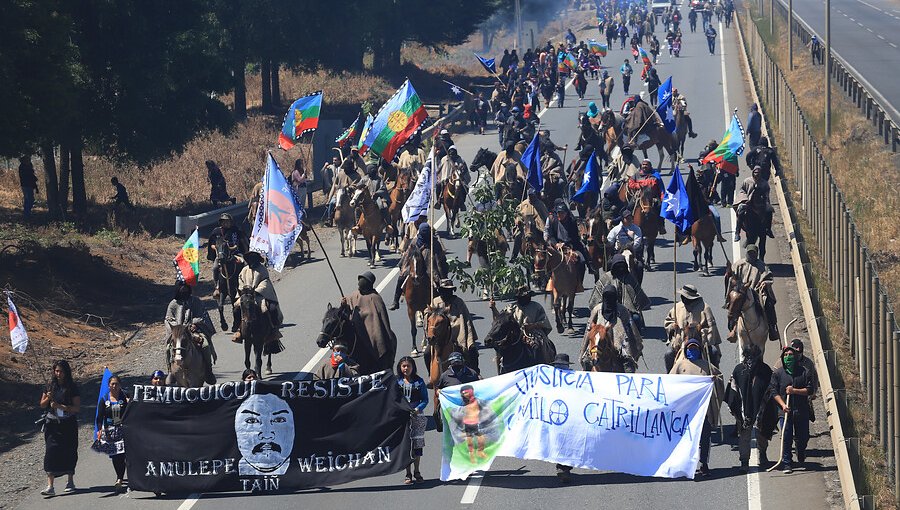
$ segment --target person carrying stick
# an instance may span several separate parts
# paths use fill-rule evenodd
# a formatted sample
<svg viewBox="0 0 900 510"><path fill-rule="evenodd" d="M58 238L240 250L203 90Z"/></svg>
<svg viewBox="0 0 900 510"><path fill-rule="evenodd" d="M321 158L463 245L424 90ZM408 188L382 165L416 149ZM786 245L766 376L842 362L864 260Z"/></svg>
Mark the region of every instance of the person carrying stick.
<svg viewBox="0 0 900 510"><path fill-rule="evenodd" d="M783 473L788 474L792 473L792 441L796 448L798 465L805 462L807 445L810 437L809 431L810 415L809 396L816 393L816 383L814 375L800 362L797 350L790 345L783 348L781 355L782 366L776 369L772 376L770 387L774 399L783 412L780 462L770 469L780 466Z"/></svg>

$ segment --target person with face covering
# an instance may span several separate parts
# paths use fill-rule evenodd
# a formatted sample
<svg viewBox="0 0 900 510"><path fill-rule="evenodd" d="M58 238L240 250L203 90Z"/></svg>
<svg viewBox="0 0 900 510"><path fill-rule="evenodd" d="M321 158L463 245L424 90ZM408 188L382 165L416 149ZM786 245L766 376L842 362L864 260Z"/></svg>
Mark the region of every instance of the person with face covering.
<svg viewBox="0 0 900 510"><path fill-rule="evenodd" d="M433 240L434 258L433 267L430 275L433 286L437 287L441 279L447 275L449 270L444 249L441 242L433 232L429 224L423 220L416 227L413 242L408 245L402 256L399 264L400 272L395 287L393 300L389 310L395 310L399 308L399 300L404 291L406 278L410 274L411 262L415 259L416 251L421 252L426 262L431 258L430 253L432 246L432 236Z"/></svg>
<svg viewBox="0 0 900 510"><path fill-rule="evenodd" d="M364 326L363 330L357 329L361 336L360 340L367 341L371 344L379 360L378 365L379 370L393 370L397 347L396 337L391 327L387 308L379 293L374 288L376 278L372 272L367 271L358 276L358 290L343 299L353 310L354 322Z"/></svg>
<svg viewBox="0 0 900 510"><path fill-rule="evenodd" d="M629 312L633 321L641 327L643 323L641 311L650 310L650 301L629 269L625 256L616 253L609 261L610 270L600 274L591 295L588 306L592 310L600 303L603 290L610 284L616 289L619 303L623 305Z"/></svg>
<svg viewBox="0 0 900 510"><path fill-rule="evenodd" d="M705 477L709 475L709 470L708 466L711 442L710 438L712 429L718 424L721 403L724 392L724 387L720 371L703 357L700 340L691 337L684 345L684 356L679 359L669 372L670 374L704 376L714 376L714 391L708 406L707 414L700 437L700 462L696 472L697 476Z"/></svg>
<svg viewBox="0 0 900 510"><path fill-rule="evenodd" d="M773 395L774 400L780 408L783 414L782 437L782 471L786 474L792 473L792 443L796 447L798 463L804 464L806 456L806 450L809 438L810 409L809 404L809 397L815 394L817 389L814 377L799 361L797 350L791 346L787 346L782 350L781 357L782 366L774 371L769 388Z"/></svg>
<svg viewBox="0 0 900 510"><path fill-rule="evenodd" d="M367 168L366 175L361 178L356 186L366 187L375 203L378 207L384 222L389 223L387 212L387 208L390 201L384 181L379 174L378 170L378 166L373 164Z"/></svg>
<svg viewBox="0 0 900 510"><path fill-rule="evenodd" d="M511 314L526 335L534 339L545 355L552 350L548 336L552 331L552 325L542 305L538 302L532 300L533 293L527 285L518 287L515 294L515 302L507 306L504 311ZM491 299L489 303L493 318L495 318L501 313L497 310L495 301Z"/></svg>
<svg viewBox="0 0 900 510"><path fill-rule="evenodd" d="M481 379L480 375L470 368L466 366L464 358L462 354L458 352L454 352L449 355L448 360L449 368L442 373L439 378L437 384L437 389L442 389L453 386L474 382Z"/></svg>
<svg viewBox="0 0 900 510"><path fill-rule="evenodd" d="M735 289L736 284L735 280L745 287L749 287L754 292L758 303L762 305L763 310L767 317L769 325L769 337L771 341L779 340L780 336L777 324L777 317L775 307L777 301L773 287L774 277L760 257L758 248L754 243L746 246L746 254L745 258L737 260L730 270L726 271L725 278L727 292L726 295Z"/></svg>
<svg viewBox="0 0 900 510"><path fill-rule="evenodd" d="M457 201L462 204L461 210L466 210L465 205L465 201L468 187L471 181L470 173L467 164L459 154L455 145L452 145L448 148L447 155L440 160L440 165L438 169L439 182L436 188L436 195L439 201L443 194L443 189L447 182L453 179L457 180L458 185L457 190Z"/></svg>
<svg viewBox="0 0 900 510"><path fill-rule="evenodd" d="M348 377L355 377L360 375L358 364L350 358L348 346L340 343L337 343L332 346L332 351L329 360L321 366L319 371L316 375L317 379L321 380Z"/></svg>
<svg viewBox="0 0 900 510"><path fill-rule="evenodd" d="M277 338L281 338L281 333L277 331L283 322L283 316L275 289L270 279L268 271L263 261L262 255L257 252L248 251L243 257L245 264L238 277L238 289L252 288L261 311L269 316L272 326L276 331ZM233 336L232 341L236 343L241 343L241 334L239 329ZM235 303L236 313L240 318L240 299Z"/></svg>
<svg viewBox="0 0 900 510"><path fill-rule="evenodd" d="M202 301L198 298L192 295L192 287L183 283L177 286L175 296L169 304L165 316L167 359L169 369L171 373L172 353L170 349L172 344L172 326L186 326L194 333L200 333L204 339L200 349L206 370L206 376L205 381L209 384L215 384L216 378L213 373L212 366L218 358L212 341L212 337L215 331L213 324Z"/></svg>
<svg viewBox="0 0 900 510"><path fill-rule="evenodd" d="M612 181L627 181L639 175L640 171L641 161L634 153L636 147L632 144L627 144L619 150L616 156L612 158L612 161L608 168L609 173L607 177L607 182Z"/></svg>
<svg viewBox="0 0 900 510"><path fill-rule="evenodd" d="M504 150L499 153L492 165L491 172L495 183L506 182L507 175L506 166L512 164L515 168L515 178L520 179L524 181L527 175L527 171L521 163L521 154L515 150L515 143L511 141L507 141Z"/></svg>
<svg viewBox="0 0 900 510"><path fill-rule="evenodd" d="M474 327L473 318L466 304L459 296L455 295L456 287L450 278L442 279L438 287L438 293L431 302L430 309L432 310L447 307L450 324L450 338L461 350L464 354L467 366L478 372L479 370L477 341L478 337ZM415 345L412 355L417 355L420 353ZM430 358L426 356L426 365L430 364Z"/></svg>
<svg viewBox="0 0 900 510"><path fill-rule="evenodd" d="M583 368L587 371L591 369L588 335L592 324L604 324L607 328L612 327L614 345L623 363L625 371L633 374L637 368L637 362L642 355L643 345L642 338L637 325L632 319L632 315L625 306L621 305L619 293L613 285L606 285L601 291L599 303L592 307L590 317L586 327L581 349L581 360Z"/></svg>
<svg viewBox="0 0 900 510"><path fill-rule="evenodd" d="M671 370L676 358L684 343L688 338L696 338L704 343L700 345L704 350L709 349L709 356L714 365L718 365L721 354L718 347L721 343L715 319L711 310L697 290L695 286L687 284L679 292L679 301L669 311L664 321L664 327L668 338L667 343L669 348L664 357L667 370Z"/></svg>
<svg viewBox="0 0 900 510"><path fill-rule="evenodd" d="M772 376L772 369L762 360L762 352L756 344L751 343L743 348L741 363L735 366L729 383L725 390L724 399L734 417L738 436L738 449L742 472L748 472L752 436L755 427L760 468L764 470L768 462L766 451L773 434L777 419L777 409L773 400L769 398L768 390Z"/></svg>

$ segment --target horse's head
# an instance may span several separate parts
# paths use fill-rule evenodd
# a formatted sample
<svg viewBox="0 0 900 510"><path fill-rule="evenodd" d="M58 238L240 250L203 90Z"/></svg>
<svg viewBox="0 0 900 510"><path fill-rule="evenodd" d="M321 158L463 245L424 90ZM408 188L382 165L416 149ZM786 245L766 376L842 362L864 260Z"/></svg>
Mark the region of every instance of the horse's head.
<svg viewBox="0 0 900 510"><path fill-rule="evenodd" d="M350 206L355 208L366 203L371 197L368 188L365 186L355 186L352 197L350 201Z"/></svg>
<svg viewBox="0 0 900 510"><path fill-rule="evenodd" d="M615 348L612 330L612 326L596 323L591 325L588 334L588 345L591 363L593 367L608 367L614 362L617 355Z"/></svg>
<svg viewBox="0 0 900 510"><path fill-rule="evenodd" d="M439 348L445 345L450 339L450 312L448 307L443 306L435 308L429 307L426 311L427 319L425 327L425 337L429 345Z"/></svg>
<svg viewBox="0 0 900 510"><path fill-rule="evenodd" d="M482 167L490 168L497 156L498 155L486 148L480 148L476 154L469 168L473 171L477 171Z"/></svg>
<svg viewBox="0 0 900 510"><path fill-rule="evenodd" d="M494 320L489 331L485 337L485 346L501 351L513 345L521 340L522 332L518 323L510 312L502 311Z"/></svg>
<svg viewBox="0 0 900 510"><path fill-rule="evenodd" d="M548 252L546 247L544 244L542 239L531 239L531 246L534 254L533 257L533 267L535 272L541 273L546 271L548 263Z"/></svg>
<svg viewBox="0 0 900 510"><path fill-rule="evenodd" d="M316 341L317 346L321 348L325 347L334 340L340 338L344 335L344 327L350 321L351 315L351 311L348 303L343 303L338 307L333 307L329 302L326 311L322 321L322 327Z"/></svg>
<svg viewBox="0 0 900 510"><path fill-rule="evenodd" d="M348 190L344 188L339 188L336 193L335 198L336 207L344 207L348 205L352 197Z"/></svg>
<svg viewBox="0 0 900 510"><path fill-rule="evenodd" d="M742 311L753 304L753 296L748 287L744 286L742 282L736 278L732 277L733 284L732 289L728 294L725 305L730 324L739 317Z"/></svg>
<svg viewBox="0 0 900 510"><path fill-rule="evenodd" d="M180 364L188 357L191 352L202 344L203 338L201 334L192 332L189 326L185 325L172 326L172 341L173 361Z"/></svg>
<svg viewBox="0 0 900 510"><path fill-rule="evenodd" d="M643 186L641 189L640 200L639 200L641 211L646 214L659 202L659 191L655 185L653 186Z"/></svg>

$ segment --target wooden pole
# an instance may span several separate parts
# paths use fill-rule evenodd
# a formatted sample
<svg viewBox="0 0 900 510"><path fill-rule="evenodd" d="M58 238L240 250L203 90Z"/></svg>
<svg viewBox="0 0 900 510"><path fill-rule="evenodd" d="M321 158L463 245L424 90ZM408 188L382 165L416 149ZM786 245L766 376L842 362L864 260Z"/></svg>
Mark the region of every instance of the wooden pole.
<svg viewBox="0 0 900 510"><path fill-rule="evenodd" d="M308 226L309 230L312 232L318 243L325 257L327 263L332 274L338 289L342 297L346 297L342 289L339 281L326 250L325 249L320 239L315 230L312 226L312 222Z"/></svg>

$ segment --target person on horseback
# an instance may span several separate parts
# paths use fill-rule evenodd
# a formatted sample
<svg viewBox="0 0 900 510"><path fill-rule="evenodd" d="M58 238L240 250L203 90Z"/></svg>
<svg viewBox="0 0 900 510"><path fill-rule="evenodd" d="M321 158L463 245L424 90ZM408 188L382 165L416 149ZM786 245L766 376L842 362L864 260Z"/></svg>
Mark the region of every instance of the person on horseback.
<svg viewBox="0 0 900 510"><path fill-rule="evenodd" d="M641 164L639 175L627 181L627 186L630 192L637 194L641 192L645 187L657 186L661 193L664 188L664 184L658 173L654 171L650 159L644 159ZM654 196L651 206L651 213L658 217L661 215L662 195L658 199ZM666 233L665 225L665 221L659 221L659 234L662 235Z"/></svg>
<svg viewBox="0 0 900 510"><path fill-rule="evenodd" d="M332 350L329 362L322 365L319 371L314 377L319 380L355 377L360 375L359 365L349 357L349 348L345 345L341 343L336 343L332 346Z"/></svg>
<svg viewBox="0 0 900 510"><path fill-rule="evenodd" d="M219 219L219 226L214 229L209 237L207 259L214 261L212 269L215 285L213 294L216 299L220 292L226 289L219 289L220 269L221 262L231 255L239 256L247 252L249 248L249 240L246 234L235 226L233 218L229 213L223 213Z"/></svg>
<svg viewBox="0 0 900 510"><path fill-rule="evenodd" d="M634 154L636 148L633 143L629 143L620 148L619 154L613 157L609 167L608 180L625 181L633 178L639 174L641 162Z"/></svg>
<svg viewBox="0 0 900 510"><path fill-rule="evenodd" d="M586 267L592 274L595 270L591 264L590 258L585 247L582 242L577 223L571 215L569 208L564 202L560 201L555 206L553 215L548 216L544 230L544 239L547 244L561 250L564 246L568 246L578 252L585 265L579 265L579 275L575 278L582 283Z"/></svg>
<svg viewBox="0 0 900 510"><path fill-rule="evenodd" d="M477 343L478 337L473 324L473 318L464 300L455 294L456 287L450 278L441 279L438 289L438 293L431 302L431 309L447 308L450 325L450 337L452 342L459 347L464 354L466 361L466 365L477 373L480 373L479 364L479 356ZM412 355L419 355L418 348L414 348Z"/></svg>
<svg viewBox="0 0 900 510"><path fill-rule="evenodd" d="M262 313L268 316L278 339L282 336L279 330L283 322L283 316L274 287L270 279L268 271L263 261L262 255L253 251L247 251L242 257L245 264L239 275L238 282L238 288L243 289L247 287L253 289L258 304ZM235 343L241 343L242 339L240 330L238 329L231 340ZM241 317L239 300L235 303L236 317Z"/></svg>
<svg viewBox="0 0 900 510"><path fill-rule="evenodd" d="M623 212L629 205L620 199L619 194L621 182L614 182L602 191L601 206L602 216L603 220L609 222L618 221L621 217Z"/></svg>
<svg viewBox="0 0 900 510"><path fill-rule="evenodd" d="M333 218L334 211L336 207L337 194L339 190L344 190L345 193L363 177L358 171L358 166L349 157L341 163L333 180L332 185L327 197L328 208L326 220L326 226L331 226Z"/></svg>
<svg viewBox="0 0 900 510"><path fill-rule="evenodd" d="M684 119L688 127L688 136L691 138L695 138L699 135L693 131L693 123L687 108L687 101L685 96L679 92L678 88L673 88L672 95L672 103L675 109L683 111Z"/></svg>
<svg viewBox="0 0 900 510"><path fill-rule="evenodd" d="M393 370L397 347L396 337L391 327L388 312L383 300L374 287L376 279L372 272L366 271L358 276L358 289L342 299L342 303L348 304L353 311L355 323L364 325L364 336L359 340L369 342L378 360L378 370Z"/></svg>
<svg viewBox="0 0 900 510"><path fill-rule="evenodd" d="M751 168L758 166L761 168L761 179L768 181L773 167L777 175L783 175L781 164L776 149L769 146L768 137L760 137L757 145L746 154L746 164Z"/></svg>
<svg viewBox="0 0 900 510"><path fill-rule="evenodd" d="M170 373L172 369L172 362L174 358L173 351L172 326L187 326L191 333L201 335L203 339L200 345L202 357L206 371L205 382L210 385L215 384L217 379L213 373L212 365L217 361L217 355L212 340L215 329L205 307L200 299L192 295L192 287L182 282L177 287L175 296L169 303L165 316L167 365Z"/></svg>
<svg viewBox="0 0 900 510"><path fill-rule="evenodd" d="M668 349L664 356L666 371L671 372L677 356L681 350L686 339L694 337L702 342L701 347L705 350L708 346L710 361L716 366L721 356L719 347L721 340L711 308L707 305L695 286L688 284L682 287L678 292L680 300L669 311L664 321L664 328L666 332Z"/></svg>
<svg viewBox="0 0 900 510"><path fill-rule="evenodd" d="M467 195L467 191L471 181L471 177L468 166L461 156L459 156L455 145L449 147L446 155L441 159L438 171L438 176L439 180L435 192L438 198L443 197L443 190L448 181L456 176L461 185L457 190L458 194L456 198L461 205L459 210L466 211L465 200Z"/></svg>
<svg viewBox="0 0 900 510"><path fill-rule="evenodd" d="M527 177L527 171L521 163L521 154L515 150L515 142L507 140L503 150L498 154L491 167L491 174L496 185L507 180L507 165L513 165L515 168L515 178L523 180Z"/></svg>
<svg viewBox="0 0 900 510"><path fill-rule="evenodd" d="M710 162L703 169L703 173L708 175L703 178L710 183L710 187L714 198L719 201L725 207L731 207L734 201L734 193L737 175L726 172L718 168L715 163ZM699 154L698 161L702 161L707 155L718 147L718 142L713 138ZM716 193L714 185L715 182L720 183L720 191Z"/></svg>
<svg viewBox="0 0 900 510"><path fill-rule="evenodd" d="M506 307L503 312L511 314L522 330L524 334L538 349L539 357L543 358L546 352L553 349L549 336L553 329L545 310L541 304L532 300L534 294L526 284L517 288L515 294L515 302ZM489 303L493 318L496 318L501 313L496 307L496 302L492 298Z"/></svg>
<svg viewBox="0 0 900 510"><path fill-rule="evenodd" d="M387 225L391 224L388 212L388 207L390 200L388 192L384 182L379 174L377 165L371 165L367 168L367 172L356 184L356 186L367 188L371 197L377 206L381 214L383 222Z"/></svg>
<svg viewBox="0 0 900 510"><path fill-rule="evenodd" d="M424 166L427 158L427 153L421 145L421 136L417 133L411 137L401 150L397 165L398 170L409 172L414 182L418 178L419 174Z"/></svg>
<svg viewBox="0 0 900 510"><path fill-rule="evenodd" d="M347 156L342 164L342 167L349 172L351 168L356 174L361 176L366 173L366 165L365 161L359 153L359 146L353 145L350 149L350 154Z"/></svg>
<svg viewBox="0 0 900 510"><path fill-rule="evenodd" d="M527 193L527 198L518 205L516 209L516 216L514 228L514 238L512 254L510 260L514 260L522 250L522 242L527 234L543 236L542 230L545 225L549 214L544 203L539 197L537 192L529 186Z"/></svg>
<svg viewBox="0 0 900 510"><path fill-rule="evenodd" d="M678 361L669 371L670 374L676 374L702 376L712 376L714 380L714 388L713 395L709 403L706 418L704 422L700 438L700 457L696 475L704 477L709 475L708 461L710 452L712 428L719 423L720 415L720 409L724 392L724 386L719 369L711 362L703 357L703 348L699 339L691 338L685 342L685 356Z"/></svg>
<svg viewBox="0 0 900 510"><path fill-rule="evenodd" d="M633 216L630 208L626 208L622 211L620 223L611 229L607 236L607 242L612 245L615 251L620 254L625 250L629 250L640 258L643 248L643 236L640 227L633 223Z"/></svg>
<svg viewBox="0 0 900 510"><path fill-rule="evenodd" d="M733 290L736 284L735 280L743 286L751 289L755 294L756 302L760 303L768 320L769 328L769 337L771 341L779 340L780 336L777 324L777 318L775 306L777 301L773 287L774 277L763 261L759 259L759 248L754 244L749 244L746 248L746 257L736 261L732 267L726 271L725 277L726 281L726 296Z"/></svg>
<svg viewBox="0 0 900 510"><path fill-rule="evenodd" d="M643 344L638 325L632 320L632 314L621 302L621 298L616 288L612 285L605 285L602 290L599 302L591 308L591 314L585 330L581 350L581 361L583 369L589 372L592 367L591 354L588 348L590 344L589 332L592 324L601 324L612 328L614 346L627 373L634 373L637 369L637 362L642 354Z"/></svg>
<svg viewBox="0 0 900 510"><path fill-rule="evenodd" d="M623 305L628 310L633 321L640 328L644 326L642 312L650 309L651 304L649 299L632 273L625 258L622 254L617 254L611 257L609 264L610 270L600 274L599 278L594 287L587 307L592 310L601 302L603 290L608 286L612 286L616 289L619 303Z"/></svg>
<svg viewBox="0 0 900 510"><path fill-rule="evenodd" d="M435 140L434 144L435 154L435 160L439 161L448 154L450 147L454 145L451 135L447 129L441 129L439 135Z"/></svg>
<svg viewBox="0 0 900 510"><path fill-rule="evenodd" d="M770 187L768 181L763 179L761 166L755 166L752 171L752 176L744 180L735 203L737 218L734 238L735 242L740 241L740 233L744 225L748 209L752 209L762 219L766 234L769 238L775 238L771 229L774 210L770 202Z"/></svg>

